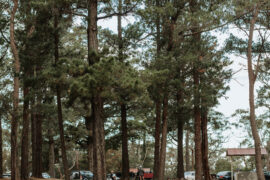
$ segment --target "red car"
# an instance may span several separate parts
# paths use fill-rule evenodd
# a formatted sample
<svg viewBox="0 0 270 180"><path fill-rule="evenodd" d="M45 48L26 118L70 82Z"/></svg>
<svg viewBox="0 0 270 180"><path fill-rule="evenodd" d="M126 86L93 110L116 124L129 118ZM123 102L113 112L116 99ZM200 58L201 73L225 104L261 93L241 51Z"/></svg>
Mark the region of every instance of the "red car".
<svg viewBox="0 0 270 180"><path fill-rule="evenodd" d="M144 179L149 179L147 180L153 179L153 171L152 173L150 168L142 168L142 169L144 172ZM138 168L130 168L130 172L135 174L136 175L138 171Z"/></svg>
<svg viewBox="0 0 270 180"><path fill-rule="evenodd" d="M153 179L153 174L150 170L150 172L145 172L144 175L144 179Z"/></svg>

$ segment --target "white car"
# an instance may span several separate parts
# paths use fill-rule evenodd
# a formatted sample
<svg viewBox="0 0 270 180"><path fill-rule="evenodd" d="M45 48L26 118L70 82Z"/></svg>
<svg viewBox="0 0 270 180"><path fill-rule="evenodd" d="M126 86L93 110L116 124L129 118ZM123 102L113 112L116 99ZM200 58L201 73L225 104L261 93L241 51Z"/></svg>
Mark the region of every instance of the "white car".
<svg viewBox="0 0 270 180"><path fill-rule="evenodd" d="M188 171L184 173L184 175L185 179L190 180L195 180L195 171Z"/></svg>

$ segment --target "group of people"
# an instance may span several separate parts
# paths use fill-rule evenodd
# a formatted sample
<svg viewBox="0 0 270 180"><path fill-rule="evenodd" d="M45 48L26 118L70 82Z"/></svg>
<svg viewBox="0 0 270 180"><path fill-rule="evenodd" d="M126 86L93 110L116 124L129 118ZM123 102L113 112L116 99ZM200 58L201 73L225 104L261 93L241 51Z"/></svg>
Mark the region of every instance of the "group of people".
<svg viewBox="0 0 270 180"><path fill-rule="evenodd" d="M144 180L144 172L142 168L138 168L137 175L136 173L135 179L138 180ZM117 178L115 173L112 171L111 170L111 175L110 176L111 180L116 180L116 178Z"/></svg>

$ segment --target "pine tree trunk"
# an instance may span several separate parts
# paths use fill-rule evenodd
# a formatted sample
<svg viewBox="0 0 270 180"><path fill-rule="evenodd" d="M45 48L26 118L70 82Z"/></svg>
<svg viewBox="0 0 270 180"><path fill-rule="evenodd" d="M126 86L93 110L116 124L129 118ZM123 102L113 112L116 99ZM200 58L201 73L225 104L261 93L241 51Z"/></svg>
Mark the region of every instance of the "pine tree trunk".
<svg viewBox="0 0 270 180"><path fill-rule="evenodd" d="M50 128L48 132L49 140L49 175L53 178L55 178L55 170L54 166L55 162L54 144L54 140L53 138L52 131Z"/></svg>
<svg viewBox="0 0 270 180"><path fill-rule="evenodd" d="M85 117L85 121L86 127L88 131L87 144L87 153L88 165L88 169L93 172L93 117L92 119L93 112L91 116L87 116Z"/></svg>
<svg viewBox="0 0 270 180"><path fill-rule="evenodd" d="M62 158L63 166L64 170L65 180L69 180L70 176L69 175L68 164L67 160L66 149L64 133L64 126L62 114L62 110L61 93L61 88L58 83L56 86L57 104L58 122L60 135L61 149ZM58 30L58 13L56 13L54 20L54 24L55 32L54 37L55 49L54 53L55 59L55 64L57 67L57 63L59 60L59 34L57 28ZM55 11L58 12L58 10Z"/></svg>
<svg viewBox="0 0 270 180"><path fill-rule="evenodd" d="M202 153L203 169L204 179L207 180L212 180L211 175L210 177L210 172L208 158L208 139L207 126L208 120L207 115L207 111L205 111L204 113L203 111L202 118Z"/></svg>
<svg viewBox="0 0 270 180"><path fill-rule="evenodd" d="M203 169L202 164L202 150L201 143L202 145L201 130L201 120L200 107L199 102L200 104L199 89L198 91L199 85L199 76L197 68L195 68L193 74L195 92L194 93L194 121L195 137L195 168L196 172L195 177L196 180L202 180Z"/></svg>
<svg viewBox="0 0 270 180"><path fill-rule="evenodd" d="M189 154L190 149L188 148L190 148L189 143L189 130L186 131L185 147L185 157L186 167L186 171L190 171L191 170L190 165L190 152Z"/></svg>
<svg viewBox="0 0 270 180"><path fill-rule="evenodd" d="M61 94L58 86L57 89L57 101L58 117L58 122L60 135L61 149L62 160L64 169L65 179L65 180L69 180L69 173L67 159L66 150L64 134L63 120L62 113L61 96Z"/></svg>
<svg viewBox="0 0 270 180"><path fill-rule="evenodd" d="M154 159L154 180L157 180L159 177L159 168L160 152L160 137L161 121L161 104L158 100L156 103L156 115L155 132L155 142Z"/></svg>
<svg viewBox="0 0 270 180"><path fill-rule="evenodd" d="M198 58L194 60L193 70L194 98L194 126L195 134L194 132L195 152L195 171L196 171L195 175L195 179L197 180L201 180L203 179L202 174L203 176L202 156L202 149L201 145L202 141L201 134L201 121L200 102L199 77L198 66L199 62L200 48L198 42L200 41L201 37L200 33L196 33L200 30L197 28L193 28L192 31L194 33L193 38L193 43L194 49L198 55ZM194 14L198 9L198 2L194 0L191 0L190 5L190 9L192 14ZM199 26L197 22L193 22L194 27L195 27Z"/></svg>
<svg viewBox="0 0 270 180"><path fill-rule="evenodd" d="M121 106L121 121L122 139L122 174L121 179L124 180L128 180L129 178L129 161L128 146L128 142L127 125L127 111L126 106L127 105L123 104Z"/></svg>
<svg viewBox="0 0 270 180"><path fill-rule="evenodd" d="M258 16L259 10L258 4L257 4L253 14L253 18L250 21L249 39L248 42L247 61L248 67L249 87L249 95L250 115L250 123L253 137L255 146L255 151L256 155L255 156L256 165L256 169L258 180L265 180L262 164L261 147L261 141L258 132L256 123L254 99L254 86L256 79L253 69L252 60L252 49L253 35L256 21Z"/></svg>
<svg viewBox="0 0 270 180"><path fill-rule="evenodd" d="M183 129L184 125L183 118L182 120L179 114L178 117L178 157L177 174L177 178L180 179L184 179L184 166L183 149Z"/></svg>
<svg viewBox="0 0 270 180"><path fill-rule="evenodd" d="M267 160L267 171L270 171L270 141L267 141L267 147L266 145L267 153L267 158L266 156Z"/></svg>
<svg viewBox="0 0 270 180"><path fill-rule="evenodd" d="M21 180L27 180L29 177L29 139L29 101L27 95L28 95L29 89L26 87L24 87L23 94L24 98L23 111L23 127L22 132L21 151Z"/></svg>
<svg viewBox="0 0 270 180"><path fill-rule="evenodd" d="M14 59L14 81L13 102L13 110L11 124L11 180L15 180L18 176L17 171L17 150L17 133L19 117L19 109L18 111L19 105L19 81L20 63L19 56L15 41L14 22L15 16L18 6L18 0L13 0L14 5L11 12L10 23L10 44L12 52Z"/></svg>
<svg viewBox="0 0 270 180"><path fill-rule="evenodd" d="M178 153L177 160L178 161L177 168L177 178L182 180L183 178L184 180L184 168L183 147L183 139L184 127L184 123L185 123L183 118L183 110L181 106L183 102L182 103L182 99L183 99L181 90L179 90L177 94L177 109L178 107L177 113L177 117L178 135L178 145L177 149Z"/></svg>
<svg viewBox="0 0 270 180"><path fill-rule="evenodd" d="M43 167L42 166L42 146L43 142L42 133L42 128L43 118L41 112L41 97L42 96L38 95L37 100L37 104L36 121L36 127L35 131L36 137L36 149L35 156L36 154L35 161L36 159L36 164L34 164L36 170L37 171L33 172L33 177L40 178L42 178Z"/></svg>
<svg viewBox="0 0 270 180"><path fill-rule="evenodd" d="M100 95L96 95L92 102L94 102L93 110L94 114L93 132L93 141L94 139L93 147L94 167L94 180L106 180L106 173L105 154L105 140L104 129L103 110L102 112L103 107L103 103L101 98Z"/></svg>
<svg viewBox="0 0 270 180"><path fill-rule="evenodd" d="M127 122L127 106L124 102L122 105L121 103L121 127L122 145L122 174L121 179L124 180L128 180L129 178L129 162L128 143ZM118 14L119 12L118 19L118 39L119 45L118 43L119 53L119 60L120 62L124 62L123 55L123 49L122 30L122 14L121 16L122 10L122 0L118 0ZM125 99L125 97L121 97L124 99Z"/></svg>
<svg viewBox="0 0 270 180"><path fill-rule="evenodd" d="M36 115L35 100L32 100L31 103L31 136L32 152L32 176L34 172L36 172L36 144L37 144L36 141Z"/></svg>
<svg viewBox="0 0 270 180"><path fill-rule="evenodd" d="M168 124L167 120L168 112L168 96L166 93L164 96L163 105L163 109L162 118L163 122L162 127L162 136L161 141L160 156L159 173L159 180L164 180L165 169L166 153L167 135L167 128Z"/></svg>
<svg viewBox="0 0 270 180"><path fill-rule="evenodd" d="M158 180L159 178L159 174L160 156L160 148L161 144L160 141L161 117L161 102L158 100L156 100L156 117L155 122L155 140L154 159L154 173L153 178L154 180ZM157 33L156 38L157 47L156 51L157 55L157 60L159 59L161 50L160 39L160 21L160 17L159 13L157 13L156 24ZM156 0L156 6L159 7L160 5L160 0Z"/></svg>
<svg viewBox="0 0 270 180"><path fill-rule="evenodd" d="M105 152L105 139L103 113L103 101L100 94L102 90L102 88L98 86L92 99L91 103L93 110L93 143L94 171L94 179L97 180L106 180L106 175ZM89 65L92 65L98 61L98 42L97 35L98 31L97 24L97 0L89 0L87 1L88 9L88 29L87 27L88 35L88 57Z"/></svg>
<svg viewBox="0 0 270 180"><path fill-rule="evenodd" d="M3 145L2 130L2 120L0 116L0 178L2 178L3 174L3 150L2 143Z"/></svg>

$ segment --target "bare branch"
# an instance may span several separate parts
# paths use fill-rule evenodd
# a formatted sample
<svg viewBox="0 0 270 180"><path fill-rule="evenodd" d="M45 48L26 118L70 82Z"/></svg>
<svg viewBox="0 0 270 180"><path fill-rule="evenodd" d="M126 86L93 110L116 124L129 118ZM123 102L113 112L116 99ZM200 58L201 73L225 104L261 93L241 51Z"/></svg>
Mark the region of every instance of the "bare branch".
<svg viewBox="0 0 270 180"><path fill-rule="evenodd" d="M203 27L199 28L201 29L203 30L201 30L199 31L186 34L183 34L183 32L179 32L178 36L179 35L185 37L194 35L199 34L204 32L208 32L214 30L225 26L239 19L245 15L249 13L253 10L255 10L253 9L255 8L251 9L247 12L245 12L237 16L230 21L224 23L220 25L215 26L210 28L208 28L207 27L211 26L208 24ZM190 27L189 31L191 29ZM205 29L203 28L207 28L207 29Z"/></svg>
<svg viewBox="0 0 270 180"><path fill-rule="evenodd" d="M104 15L106 16L97 17L97 20L106 19L107 18L111 18L111 17L120 15L121 16L125 16L129 14L130 13L134 12L134 10L138 4L137 2L135 5L134 5L129 9L122 13L114 12L112 14Z"/></svg>

